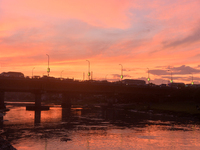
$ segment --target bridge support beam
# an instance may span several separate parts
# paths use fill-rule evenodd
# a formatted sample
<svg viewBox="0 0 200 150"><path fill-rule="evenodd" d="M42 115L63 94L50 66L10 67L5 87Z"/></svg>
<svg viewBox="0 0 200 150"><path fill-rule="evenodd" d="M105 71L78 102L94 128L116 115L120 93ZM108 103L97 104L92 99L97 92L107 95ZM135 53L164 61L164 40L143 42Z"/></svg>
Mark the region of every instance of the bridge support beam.
<svg viewBox="0 0 200 150"><path fill-rule="evenodd" d="M41 92L36 92L35 95L35 104L36 110L37 108L40 109L41 107Z"/></svg>
<svg viewBox="0 0 200 150"><path fill-rule="evenodd" d="M71 99L72 97L70 93L62 93L62 108L71 108Z"/></svg>
<svg viewBox="0 0 200 150"><path fill-rule="evenodd" d="M107 106L109 107L113 107L113 103L114 104L118 103L118 94L114 93L115 94L107 94L105 95L105 99L107 102Z"/></svg>
<svg viewBox="0 0 200 150"><path fill-rule="evenodd" d="M70 111L72 111L68 108L62 108L62 121L65 122L69 121L69 120L71 113Z"/></svg>
<svg viewBox="0 0 200 150"><path fill-rule="evenodd" d="M35 116L34 120L35 126L38 122L39 124L41 120L41 110L35 110Z"/></svg>
<svg viewBox="0 0 200 150"><path fill-rule="evenodd" d="M6 109L5 103L4 102L5 92L4 91L0 91L0 109Z"/></svg>
<svg viewBox="0 0 200 150"><path fill-rule="evenodd" d="M35 105L30 106L26 106L26 110L35 110L39 111L40 109L40 111L45 110L49 110L49 106L42 106L41 104L41 100L42 92L40 91L33 91L35 92L31 92L35 95Z"/></svg>

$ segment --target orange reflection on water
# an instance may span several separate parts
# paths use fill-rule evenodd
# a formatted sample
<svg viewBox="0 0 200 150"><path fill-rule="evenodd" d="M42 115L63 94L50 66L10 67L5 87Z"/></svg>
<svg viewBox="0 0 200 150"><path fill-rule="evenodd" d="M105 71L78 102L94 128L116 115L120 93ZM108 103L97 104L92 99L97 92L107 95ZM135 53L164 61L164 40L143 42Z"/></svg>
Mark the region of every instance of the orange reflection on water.
<svg viewBox="0 0 200 150"><path fill-rule="evenodd" d="M124 149L129 150L136 149L134 150L142 149L147 150L151 149L155 150L166 149L174 149L179 150L186 149L198 150L200 147L199 139L200 135L198 130L197 132L189 131L185 132L181 131L157 130L155 131L151 129L150 132L145 128L139 130L132 128L133 129L128 128L120 129L114 129L112 127L106 131L102 130L85 130L71 131L67 132L68 136L71 140L66 142L62 142L60 137L54 137L46 139L37 140L37 138L27 138L18 142L22 142L14 145L18 150L24 150L25 147L29 147L29 150L34 150L40 148L46 148L47 150L56 149L71 149L75 150L102 149L106 150L115 149ZM160 128L160 126L157 127Z"/></svg>
<svg viewBox="0 0 200 150"><path fill-rule="evenodd" d="M77 134L75 140L77 137L81 138L79 142L77 147L84 145L86 150L87 149L129 149L127 150L136 149L170 149L199 149L200 147L199 138L200 140L199 130L195 131L188 131L176 130L172 131L170 130L162 130L160 125L151 125L141 129L128 128L122 129L112 129L112 128L105 131L98 130L90 131L92 130L86 131L80 131ZM104 134L101 133L104 132Z"/></svg>
<svg viewBox="0 0 200 150"><path fill-rule="evenodd" d="M35 116L34 111L26 111L26 108L24 107L14 107L9 110L11 111L6 112L6 115L2 118L6 121L3 123L8 124L20 124L33 123L34 119Z"/></svg>
<svg viewBox="0 0 200 150"><path fill-rule="evenodd" d="M200 149L200 125L191 124L177 125L170 122L157 121L149 120L140 126L134 125L130 126L122 125L122 126L107 122L101 118L96 117L96 118L92 115L85 113L81 113L81 109L73 110L71 112L67 109L63 109L59 107L51 107L50 110L41 112L41 123L47 123L53 127L47 129L41 125L35 133L26 128L22 127L23 131L20 140L16 139L12 143L15 148L19 150L24 150L28 148L29 150L42 149L50 150L53 149L75 149L80 150L95 149L102 149L106 150L115 149L124 149L129 150L136 149L153 149L157 150L164 149L174 149L178 150L187 149L197 150ZM18 124L27 123L34 124L34 111L26 111L24 107L14 107L4 116L4 120L9 120L4 122L6 124ZM74 118L73 122L75 122L78 124L73 124L68 117L72 117L75 116L79 116ZM63 125L57 128L59 126L53 126L55 122ZM70 128L69 127L70 122L74 126ZM99 121L99 124L95 124L95 121ZM68 118L67 119L66 123L64 118ZM63 139L70 139L68 140L61 140ZM82 120L86 120L85 122Z"/></svg>
<svg viewBox="0 0 200 150"><path fill-rule="evenodd" d="M35 118L35 114L41 115L40 116L40 121L41 123L56 122L60 122L62 118L62 108L55 108L53 107L49 109L51 110L38 112L35 113L35 111L27 111L25 107L13 107L10 111L6 113L6 114L3 118L5 122L5 124L28 124L26 123L30 124L34 123Z"/></svg>
<svg viewBox="0 0 200 150"><path fill-rule="evenodd" d="M46 111L41 111L41 123L56 122L60 122L62 119L62 108L57 108L51 107L50 110Z"/></svg>

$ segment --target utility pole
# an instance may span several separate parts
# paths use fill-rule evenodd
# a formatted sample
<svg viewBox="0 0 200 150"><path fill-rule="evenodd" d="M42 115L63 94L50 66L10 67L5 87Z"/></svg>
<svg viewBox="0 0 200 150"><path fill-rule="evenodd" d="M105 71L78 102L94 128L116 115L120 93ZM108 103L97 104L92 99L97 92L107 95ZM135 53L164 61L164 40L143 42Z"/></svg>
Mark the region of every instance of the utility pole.
<svg viewBox="0 0 200 150"><path fill-rule="evenodd" d="M85 60L88 62L88 80L90 80L90 61L89 60Z"/></svg>
<svg viewBox="0 0 200 150"><path fill-rule="evenodd" d="M123 68L122 64L118 64L121 65L121 76L120 77L122 81L123 78Z"/></svg>
<svg viewBox="0 0 200 150"><path fill-rule="evenodd" d="M36 68L34 67L33 66L32 73L32 79L33 77L33 70Z"/></svg>
<svg viewBox="0 0 200 150"><path fill-rule="evenodd" d="M147 68L148 70L148 80L147 78L148 81L148 85L150 83L149 72L149 68Z"/></svg>
<svg viewBox="0 0 200 150"><path fill-rule="evenodd" d="M50 55L46 54L48 57L48 66L47 71L49 77L50 68L49 67L49 56Z"/></svg>

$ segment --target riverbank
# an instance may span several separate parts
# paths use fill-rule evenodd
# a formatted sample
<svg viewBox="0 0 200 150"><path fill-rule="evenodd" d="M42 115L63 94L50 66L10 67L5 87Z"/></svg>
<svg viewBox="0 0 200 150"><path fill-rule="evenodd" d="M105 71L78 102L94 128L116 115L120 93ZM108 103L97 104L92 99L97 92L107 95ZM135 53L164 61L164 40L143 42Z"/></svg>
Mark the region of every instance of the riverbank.
<svg viewBox="0 0 200 150"><path fill-rule="evenodd" d="M183 101L181 102L170 102L156 103L152 104L150 108L155 112L159 112L164 113L171 114L177 117L182 118L189 119L184 121L189 121L200 122L200 113L199 104L191 101Z"/></svg>
<svg viewBox="0 0 200 150"><path fill-rule="evenodd" d="M151 109L157 110L170 111L177 112L188 113L192 115L199 114L200 114L200 109L198 108L199 104L191 101L192 102L188 101L184 101L180 102L169 102L155 103L151 105Z"/></svg>
<svg viewBox="0 0 200 150"><path fill-rule="evenodd" d="M113 107L114 107L122 109L129 111L136 112L143 112L152 114L156 114L169 115L178 118L186 118L190 121L200 122L200 113L199 104L195 102L189 101L183 101L181 102L166 102L148 103L141 103L125 104L119 105L121 104L114 104Z"/></svg>
<svg viewBox="0 0 200 150"><path fill-rule="evenodd" d="M8 141L3 139L4 138L0 136L0 150L16 150Z"/></svg>

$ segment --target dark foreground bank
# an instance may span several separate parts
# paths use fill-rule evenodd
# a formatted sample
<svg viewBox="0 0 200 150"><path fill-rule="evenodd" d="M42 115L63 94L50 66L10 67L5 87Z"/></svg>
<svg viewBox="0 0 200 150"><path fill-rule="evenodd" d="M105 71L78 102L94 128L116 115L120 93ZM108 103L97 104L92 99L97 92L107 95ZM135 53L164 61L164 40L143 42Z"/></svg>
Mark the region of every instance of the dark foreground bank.
<svg viewBox="0 0 200 150"><path fill-rule="evenodd" d="M0 136L0 150L17 150L6 140L4 140L4 138Z"/></svg>

